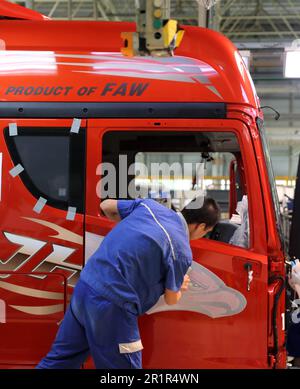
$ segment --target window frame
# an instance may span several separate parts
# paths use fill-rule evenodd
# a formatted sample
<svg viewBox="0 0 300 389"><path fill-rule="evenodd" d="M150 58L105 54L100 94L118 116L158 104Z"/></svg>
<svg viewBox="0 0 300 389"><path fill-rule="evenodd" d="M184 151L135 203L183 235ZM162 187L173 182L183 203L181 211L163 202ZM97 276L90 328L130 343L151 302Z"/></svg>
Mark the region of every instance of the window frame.
<svg viewBox="0 0 300 389"><path fill-rule="evenodd" d="M257 116L256 121L257 127L261 136L261 140L263 153L267 170L268 180L271 196L276 224L276 228L280 239L280 243L283 250L286 251L286 246L284 236L281 216L280 209L280 204L276 187L276 182L275 177L274 170L270 154L270 149L265 129L265 124L263 120L258 117Z"/></svg>
<svg viewBox="0 0 300 389"><path fill-rule="evenodd" d="M30 193L37 199L44 197L47 201L47 205L51 206L58 209L67 210L69 206L76 207L76 213L85 214L85 195L86 173L86 130L84 127L80 127L79 133L71 133L69 127L39 126L26 126L18 126L18 136L45 136L66 137L70 137L69 146L69 200L58 200L51 197L38 188L26 170L26 169L20 173L20 177L23 183ZM9 136L9 127L3 128L4 137L8 150L8 151L14 165L22 164L22 160L14 140L15 136ZM79 191L77 192L76 186L74 184L73 176L75 172L82 171L82 176L80 181L82 189L82 196L79 202ZM82 154L82 159L78 158L78 148ZM74 163L76 167L74 172Z"/></svg>

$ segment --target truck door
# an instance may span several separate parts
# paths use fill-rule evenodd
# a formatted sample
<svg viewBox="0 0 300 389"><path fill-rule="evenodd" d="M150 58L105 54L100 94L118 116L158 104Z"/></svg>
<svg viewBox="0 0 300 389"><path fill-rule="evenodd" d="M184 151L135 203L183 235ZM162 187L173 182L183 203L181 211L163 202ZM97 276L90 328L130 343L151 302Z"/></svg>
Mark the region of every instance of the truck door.
<svg viewBox="0 0 300 389"><path fill-rule="evenodd" d="M31 366L36 364L48 351L53 340L83 263L84 199L85 195L84 180L85 146L85 123L74 122L70 120L29 120L1 120L0 149L0 224L1 228L0 241L0 298L2 302L2 314L4 318L0 324L0 365L26 365Z"/></svg>
<svg viewBox="0 0 300 389"><path fill-rule="evenodd" d="M268 273L263 203L255 157L248 128L240 122L233 120L187 120L182 119L154 120L101 120L89 120L87 142L87 162L86 235L86 261L96 249L114 224L99 215L99 202L101 197L122 198L149 196L154 193L163 198L163 192L169 192L177 207L182 208L195 189L199 193L203 191L209 196L213 194L215 189L226 189L229 205L229 191L237 188L230 188L229 167L233 156L240 156L245 174L247 192L245 200L247 217L237 225L229 221L229 206L223 208L219 235L213 239L205 238L191 242L194 258L191 274L191 285L179 304L168 308L161 300L140 319L141 334L144 347L142 364L146 368L222 368L239 367L268 368L267 320L268 316ZM195 163L203 170L203 175L195 186ZM162 164L159 175L152 174L151 163ZM167 178L165 168L175 162L177 167ZM180 168L189 163L187 173L180 175ZM116 171L107 172L112 166ZM241 236L241 227L245 235ZM244 223L249 222L249 229Z"/></svg>

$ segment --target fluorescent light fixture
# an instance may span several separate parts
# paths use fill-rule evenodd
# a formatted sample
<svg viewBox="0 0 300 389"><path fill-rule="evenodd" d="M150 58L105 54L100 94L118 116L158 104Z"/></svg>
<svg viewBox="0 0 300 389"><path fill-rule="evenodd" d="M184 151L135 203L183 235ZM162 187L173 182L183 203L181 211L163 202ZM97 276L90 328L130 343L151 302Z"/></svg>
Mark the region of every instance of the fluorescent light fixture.
<svg viewBox="0 0 300 389"><path fill-rule="evenodd" d="M239 50L239 52L242 58L244 63L246 66L249 71L250 69L250 59L251 55L250 50Z"/></svg>
<svg viewBox="0 0 300 389"><path fill-rule="evenodd" d="M287 78L300 78L300 39L296 39L298 40L293 41L291 47L285 49L284 64L284 77Z"/></svg>

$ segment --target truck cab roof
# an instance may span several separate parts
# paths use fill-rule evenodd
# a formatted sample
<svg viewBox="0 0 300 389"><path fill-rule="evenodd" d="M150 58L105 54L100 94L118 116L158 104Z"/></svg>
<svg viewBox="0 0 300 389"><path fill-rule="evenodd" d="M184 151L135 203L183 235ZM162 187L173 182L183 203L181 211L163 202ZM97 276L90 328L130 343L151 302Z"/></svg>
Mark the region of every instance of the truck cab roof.
<svg viewBox="0 0 300 389"><path fill-rule="evenodd" d="M99 44L92 43L93 48L86 45L87 50L83 51L76 50L68 51L64 49L65 38L55 44L53 36L45 45L48 49L41 51L39 37L33 39L30 50L25 50L27 29L25 35L24 45L11 40L8 30L4 28L3 38L7 49L0 52L0 100L5 101L81 101L102 102L106 101L125 102L204 102L235 103L258 107L258 99L249 73L238 51L230 41L219 33L201 28L185 27L185 36L174 57L159 58L147 57L124 57L120 52L121 44L120 33L134 28L134 23L98 23L92 31L82 35L88 42L92 33L99 34ZM32 26L39 26L41 34L58 22L47 21L43 22L25 22ZM84 27L81 22L77 22L79 32ZM77 47L81 47L81 41L77 41ZM104 33L106 40L100 39Z"/></svg>

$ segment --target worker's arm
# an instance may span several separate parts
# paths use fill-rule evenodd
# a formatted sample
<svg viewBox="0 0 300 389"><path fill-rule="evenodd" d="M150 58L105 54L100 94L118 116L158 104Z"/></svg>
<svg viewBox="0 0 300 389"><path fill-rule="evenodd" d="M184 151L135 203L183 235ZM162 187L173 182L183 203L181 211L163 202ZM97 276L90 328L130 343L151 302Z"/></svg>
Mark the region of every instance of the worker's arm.
<svg viewBox="0 0 300 389"><path fill-rule="evenodd" d="M102 214L110 219L110 220L117 221L117 222L121 220L120 214L119 213L117 204L118 202L117 200L109 199L102 201L100 205L100 210Z"/></svg>
<svg viewBox="0 0 300 389"><path fill-rule="evenodd" d="M130 200L118 200L109 199L102 201L100 205L100 210L102 215L107 217L112 220L118 222L131 214L136 208L143 200L142 199Z"/></svg>
<svg viewBox="0 0 300 389"><path fill-rule="evenodd" d="M183 282L180 290L176 292L168 289L165 289L164 298L167 305L173 305L177 303L180 299L182 296L182 292L186 291L188 289L188 285L190 281L190 277L186 274L184 277L184 281Z"/></svg>

